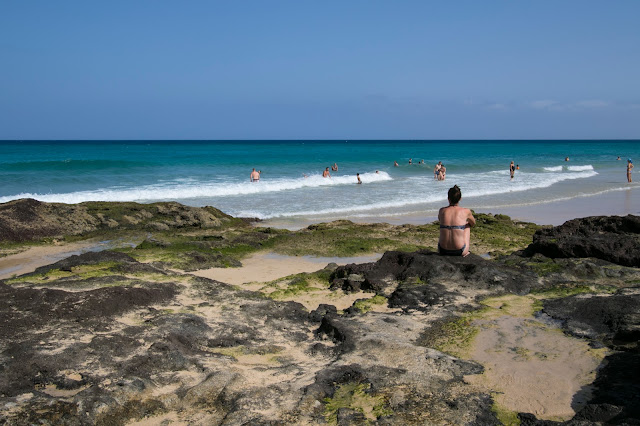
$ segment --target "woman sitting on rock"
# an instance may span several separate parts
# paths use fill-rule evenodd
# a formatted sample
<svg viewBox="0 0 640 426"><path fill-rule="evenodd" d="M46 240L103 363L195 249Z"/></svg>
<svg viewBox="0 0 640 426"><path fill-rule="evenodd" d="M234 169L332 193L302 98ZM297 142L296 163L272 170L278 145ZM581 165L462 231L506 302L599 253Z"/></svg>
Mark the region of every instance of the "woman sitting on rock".
<svg viewBox="0 0 640 426"><path fill-rule="evenodd" d="M458 256L467 256L470 252L470 228L475 226L476 222L470 210L466 208L459 207L458 204L461 198L461 192L459 186L455 185L448 191L449 206L441 208L439 211L438 217L440 224L440 235L438 245L438 250L441 255Z"/></svg>

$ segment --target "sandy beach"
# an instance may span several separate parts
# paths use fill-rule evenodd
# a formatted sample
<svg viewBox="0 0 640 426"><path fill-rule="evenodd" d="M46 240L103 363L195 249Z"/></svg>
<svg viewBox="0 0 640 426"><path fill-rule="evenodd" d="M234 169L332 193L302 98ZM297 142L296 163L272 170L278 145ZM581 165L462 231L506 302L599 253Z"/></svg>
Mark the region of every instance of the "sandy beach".
<svg viewBox="0 0 640 426"><path fill-rule="evenodd" d="M640 187L630 187L625 189L605 192L601 194L590 196L578 196L574 198L542 204L507 206L501 206L490 209L479 208L475 211L485 213L501 213L521 221L531 222L542 225L559 225L571 219L593 216L608 216L615 215L619 216L632 215L640 215Z"/></svg>
<svg viewBox="0 0 640 426"><path fill-rule="evenodd" d="M177 204L96 204L77 210L25 200L4 206L6 221L30 211L29 221L11 222L17 231L51 237L41 223L58 223L72 233L79 223L95 223L88 240L68 243L56 235L54 243L31 246L7 245L0 263L4 308L0 311L25 337L20 357L37 357L24 370L14 364L8 389L17 389L0 409L17 418L33 404L48 404L52 400L85 402L90 388L108 395L120 394L132 404L161 404L162 409L124 413L116 402L89 412L87 419L119 419L125 424L179 423L194 420L222 425L221 413L201 409L202 400L209 404L225 392L246 400L247 408L223 408L236 416L260 416L265 419L293 419L300 424L334 421L346 407L372 421L390 412L398 422L441 424L469 423L482 413L510 425L521 412L546 420L569 420L593 404L605 359L615 353L606 341L595 350L583 336L569 335L561 321L537 314L555 299L562 303L554 315L561 316L574 304L597 303L590 311L578 306L576 312L632 310L639 291L629 285L640 279L640 272L622 257L633 249L610 255L619 265L593 259L560 259L511 254L530 245L537 225L517 223L494 214L504 213L546 224L601 213L637 213L636 190L627 190L509 210L478 212L472 242L479 250L466 258L439 257L428 250L437 242L438 226L423 218L412 218L419 226L405 225L407 217L396 217L400 225L336 221L294 231L272 229L268 221L251 224L215 210L194 208ZM147 381L120 391L122 371L133 371ZM330 390L300 402L300 392L308 394L327 373ZM51 363L54 374L33 385L40 363ZM479 394L488 396L480 406L468 402ZM344 386L332 376L343 371L347 378ZM612 234L607 237L627 241L636 237ZM364 393L369 383L376 383L377 393ZM605 307L615 297L621 304ZM6 343L16 337L5 332ZM25 275L40 267L40 274ZM587 294L575 300L566 296ZM579 324L579 334L589 328Z"/></svg>
<svg viewBox="0 0 640 426"><path fill-rule="evenodd" d="M303 256L288 256L271 253L258 253L243 260L243 266L239 268L213 268L196 271L192 274L231 284L238 285L254 282L266 282L287 276L304 272L314 272L331 263L339 265L345 265L351 263L360 263L373 262L379 259L382 255L378 254L354 257L325 257Z"/></svg>

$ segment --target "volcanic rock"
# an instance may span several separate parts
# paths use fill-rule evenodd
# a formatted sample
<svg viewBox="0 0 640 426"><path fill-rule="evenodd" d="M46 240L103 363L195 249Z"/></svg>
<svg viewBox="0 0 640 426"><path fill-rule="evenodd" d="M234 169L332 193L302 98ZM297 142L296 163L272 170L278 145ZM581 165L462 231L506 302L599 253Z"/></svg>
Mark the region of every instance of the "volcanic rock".
<svg viewBox="0 0 640 426"><path fill-rule="evenodd" d="M0 241L28 241L68 235L81 235L100 230L126 229L131 230L166 230L182 228L215 228L234 221L239 224L245 222L233 218L212 207L190 207L174 202L165 202L149 204L140 204L131 202L117 203L88 202L77 204L45 203L32 199L21 199L0 204Z"/></svg>
<svg viewBox="0 0 640 426"><path fill-rule="evenodd" d="M507 292L518 294L526 294L533 288L539 287L537 276L531 271L523 271L483 259L481 256L453 257L441 256L434 252L424 251L411 253L395 251L388 251L377 262L358 265L352 264L338 267L331 276L332 288L342 288L345 292L353 291L358 287L362 290L369 290L389 297L396 289L398 282L410 281L429 284L430 290L417 290L410 292L416 294L422 291L427 304L433 304L439 293L444 298L447 289L457 288L492 291L496 293ZM359 284L354 287L354 281Z"/></svg>
<svg viewBox="0 0 640 426"><path fill-rule="evenodd" d="M581 258L592 257L627 266L640 267L640 216L626 215L628 216L605 216L589 217L567 221L563 225L552 228L537 230L533 238L533 243L526 248L525 254L529 256L539 253L551 258Z"/></svg>

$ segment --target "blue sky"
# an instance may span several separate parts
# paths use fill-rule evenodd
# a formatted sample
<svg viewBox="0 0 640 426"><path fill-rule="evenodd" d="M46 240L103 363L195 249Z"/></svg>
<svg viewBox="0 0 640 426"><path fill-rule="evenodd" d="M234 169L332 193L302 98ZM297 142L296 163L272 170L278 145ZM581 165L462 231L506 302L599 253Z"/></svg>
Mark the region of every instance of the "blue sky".
<svg viewBox="0 0 640 426"><path fill-rule="evenodd" d="M471 139L640 138L640 0L597 1L582 0L550 1L303 1L155 1L0 1L0 139Z"/></svg>

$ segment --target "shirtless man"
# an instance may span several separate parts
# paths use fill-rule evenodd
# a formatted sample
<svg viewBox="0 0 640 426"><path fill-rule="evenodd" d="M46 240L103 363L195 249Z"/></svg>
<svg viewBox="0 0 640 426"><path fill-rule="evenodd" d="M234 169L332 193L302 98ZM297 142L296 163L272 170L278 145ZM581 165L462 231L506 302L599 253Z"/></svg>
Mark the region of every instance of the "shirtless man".
<svg viewBox="0 0 640 426"><path fill-rule="evenodd" d="M434 168L434 179L437 180L439 179L439 175L440 169L442 165L442 163L441 161L437 163Z"/></svg>
<svg viewBox="0 0 640 426"><path fill-rule="evenodd" d="M326 167L325 171L323 172L323 176L324 178L328 177L331 178L330 172L329 171L329 167Z"/></svg>
<svg viewBox="0 0 640 426"><path fill-rule="evenodd" d="M631 174L634 167L634 166L631 159L629 157L627 165L627 178L629 183L633 182L632 181L632 176Z"/></svg>
<svg viewBox="0 0 640 426"><path fill-rule="evenodd" d="M470 252L470 228L476 225L476 221L473 215L469 209L457 206L461 198L461 192L458 186L454 185L448 192L449 206L441 208L438 215L438 219L440 223L440 235L438 245L438 250L441 255L454 256L467 256Z"/></svg>
<svg viewBox="0 0 640 426"><path fill-rule="evenodd" d="M260 177L260 173L253 168L251 173L250 176L250 181L253 182L259 182Z"/></svg>

